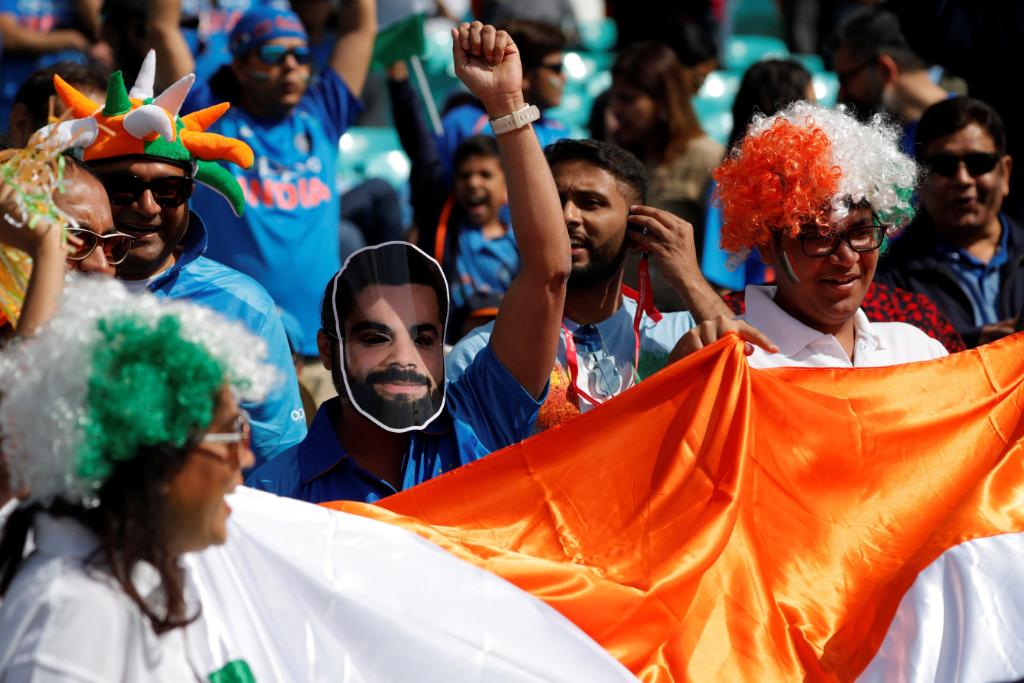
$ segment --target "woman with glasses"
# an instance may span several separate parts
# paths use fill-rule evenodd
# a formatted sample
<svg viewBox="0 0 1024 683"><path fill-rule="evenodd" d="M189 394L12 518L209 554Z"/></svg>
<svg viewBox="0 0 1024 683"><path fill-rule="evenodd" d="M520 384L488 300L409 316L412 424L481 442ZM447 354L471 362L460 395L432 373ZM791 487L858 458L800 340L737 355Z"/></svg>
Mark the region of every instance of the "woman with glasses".
<svg viewBox="0 0 1024 683"><path fill-rule="evenodd" d="M150 294L132 295L113 279L77 279L67 288L58 313L38 335L9 346L0 362L0 433L12 490L20 492L20 503L3 528L0 552L0 680L202 681L224 665L205 649L207 640L190 629L200 610L188 589L181 555L226 542L229 509L224 496L242 482L241 469L252 464L248 420L237 404L241 395L259 398L276 376L263 362L265 347L240 326L226 322L210 310L182 302L160 302Z"/></svg>
<svg viewBox="0 0 1024 683"><path fill-rule="evenodd" d="M907 323L870 323L860 307L873 278L883 243L912 218L911 198L918 175L916 164L898 149L899 131L876 119L865 125L843 111L798 101L772 117L756 116L746 134L715 173L716 197L723 214L722 246L742 262L753 248L778 274L776 286L747 286L744 322L720 317L692 330L679 342L674 355L685 355L730 331L749 324L765 333L778 347L777 354L751 348L751 366L859 367L892 365L947 355L943 345Z"/></svg>

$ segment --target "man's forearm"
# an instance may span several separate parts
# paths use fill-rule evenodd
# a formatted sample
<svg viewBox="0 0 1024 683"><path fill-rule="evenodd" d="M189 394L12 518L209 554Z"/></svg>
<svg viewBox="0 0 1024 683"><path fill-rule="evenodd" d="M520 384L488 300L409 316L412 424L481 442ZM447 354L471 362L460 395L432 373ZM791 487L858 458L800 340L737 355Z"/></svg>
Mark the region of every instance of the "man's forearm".
<svg viewBox="0 0 1024 683"><path fill-rule="evenodd" d="M697 268L695 272L669 279L669 284L683 301L687 309L698 323L722 315L731 317L733 313L729 307L713 289Z"/></svg>

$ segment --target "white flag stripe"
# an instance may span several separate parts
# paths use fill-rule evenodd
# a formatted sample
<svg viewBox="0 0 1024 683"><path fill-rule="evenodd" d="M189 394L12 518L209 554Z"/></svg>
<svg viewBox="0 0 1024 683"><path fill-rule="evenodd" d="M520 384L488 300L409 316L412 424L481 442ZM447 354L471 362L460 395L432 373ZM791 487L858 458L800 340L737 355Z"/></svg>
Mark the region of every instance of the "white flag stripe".
<svg viewBox="0 0 1024 683"><path fill-rule="evenodd" d="M879 652L858 680L862 683L988 682L1011 681L1024 677L1024 533L1014 533L970 541L951 548L921 572L902 600Z"/></svg>
<svg viewBox="0 0 1024 683"><path fill-rule="evenodd" d="M626 669L574 625L544 603L497 576L462 561L412 533L398 527L241 487L228 501L232 508L228 543L189 557L189 567L203 606L203 625L219 657L246 659L258 681L377 681L540 681L591 682L636 680Z"/></svg>

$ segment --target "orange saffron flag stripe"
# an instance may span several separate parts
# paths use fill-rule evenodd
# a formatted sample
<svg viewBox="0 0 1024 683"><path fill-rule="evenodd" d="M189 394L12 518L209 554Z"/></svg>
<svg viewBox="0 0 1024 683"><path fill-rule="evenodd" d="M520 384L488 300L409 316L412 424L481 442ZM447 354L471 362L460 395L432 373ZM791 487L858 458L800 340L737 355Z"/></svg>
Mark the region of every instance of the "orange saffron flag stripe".
<svg viewBox="0 0 1024 683"><path fill-rule="evenodd" d="M744 360L742 343L732 335L646 380L642 385L562 426L373 505L331 502L329 506L407 527L462 558L498 574L561 611L644 681L721 680L852 680L866 667L881 643L900 600L921 570L950 547L968 539L1024 530L1024 473L1020 451L1024 341L1020 336L939 360L894 368L752 371Z"/></svg>

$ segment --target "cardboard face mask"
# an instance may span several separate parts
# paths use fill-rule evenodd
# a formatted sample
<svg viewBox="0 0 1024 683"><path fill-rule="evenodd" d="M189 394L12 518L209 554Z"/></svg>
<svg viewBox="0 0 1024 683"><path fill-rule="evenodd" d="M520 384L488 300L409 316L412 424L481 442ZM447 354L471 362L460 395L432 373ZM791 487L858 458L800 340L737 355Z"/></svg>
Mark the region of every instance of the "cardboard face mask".
<svg viewBox="0 0 1024 683"><path fill-rule="evenodd" d="M440 264L413 245L403 242L390 242L358 250L350 256L334 279L330 291L332 298L341 373L348 399L358 411L383 429L398 433L423 429L439 416L444 407L445 389L443 345L448 312L448 288Z"/></svg>

